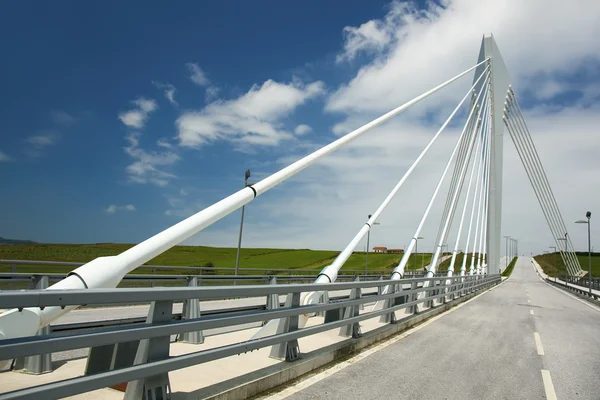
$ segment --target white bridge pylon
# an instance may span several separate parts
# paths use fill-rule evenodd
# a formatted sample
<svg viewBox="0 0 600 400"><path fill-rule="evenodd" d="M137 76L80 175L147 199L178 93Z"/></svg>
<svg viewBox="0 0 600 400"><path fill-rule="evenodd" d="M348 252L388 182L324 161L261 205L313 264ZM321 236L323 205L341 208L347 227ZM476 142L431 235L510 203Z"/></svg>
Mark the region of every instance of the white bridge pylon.
<svg viewBox="0 0 600 400"><path fill-rule="evenodd" d="M520 109L495 40L491 36L483 38L477 64L439 85L310 154L253 185L240 190L116 256L100 257L70 272L68 277L45 290L57 290L115 288L128 273L231 213L372 129L470 73L474 72L473 85L421 153L385 199L331 265L324 267L314 284L330 283L336 280L338 272L417 166L451 121L466 105L468 114L464 127L415 234L398 266L393 271L391 280L401 279L417 238L451 164L455 165L451 186L447 195L447 207L441 222L433 259L427 273L429 277L435 274L441 250L446 243L455 212L462 196L462 189L470 167L468 183L460 222L461 230L469 202L471 211L464 249L472 249L470 274L499 273L502 197L502 140L505 123L522 160L555 238L562 237L566 230ZM0 315L0 339L4 339L35 335L37 331L77 307L62 307L13 309ZM561 253L570 274L579 274L582 268L567 247ZM317 303L321 297L321 291L302 294L301 304ZM277 321L271 321L256 335L265 337L276 328ZM451 262L453 267L460 238L459 233ZM461 275L466 273L467 255L462 260ZM301 327L306 324L307 316L299 321ZM470 192L475 175L474 190Z"/></svg>

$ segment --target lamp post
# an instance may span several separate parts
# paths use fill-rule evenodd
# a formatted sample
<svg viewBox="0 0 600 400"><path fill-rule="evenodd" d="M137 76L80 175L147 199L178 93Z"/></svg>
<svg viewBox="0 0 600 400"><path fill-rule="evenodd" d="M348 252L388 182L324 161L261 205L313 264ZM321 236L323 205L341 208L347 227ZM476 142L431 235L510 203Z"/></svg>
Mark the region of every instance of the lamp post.
<svg viewBox="0 0 600 400"><path fill-rule="evenodd" d="M416 238L415 239L415 270L417 270L416 266L417 260L416 262L416 258L418 254L418 241L419 239L423 239L425 238L420 236ZM424 260L424 255L422 255L422 264L421 268L423 268Z"/></svg>
<svg viewBox="0 0 600 400"><path fill-rule="evenodd" d="M365 270L365 275L367 275L368 263L368 258L370 242L370 233L371 227L370 225L367 235L367 249L366 253ZM371 225L380 225L378 224L380 223L376 222ZM368 215L368 220L370 219L372 215Z"/></svg>
<svg viewBox="0 0 600 400"><path fill-rule="evenodd" d="M591 223L590 224L591 216L591 212L587 210L586 215L587 220L579 220L575 222L578 223L582 223L587 224L588 230L588 273L589 291L589 295L592 296L592 283L591 260L591 231L590 227Z"/></svg>
<svg viewBox="0 0 600 400"><path fill-rule="evenodd" d="M566 258L566 254L568 249L567 246L568 240L567 242L568 234L569 233L565 233L565 237L559 238L556 239L565 242L565 254L564 259L565 263L565 267L567 275L567 280L568 278L568 274L569 274L566 263L567 263Z"/></svg>
<svg viewBox="0 0 600 400"><path fill-rule="evenodd" d="M511 237L509 236L504 236L504 237L506 240L505 248L506 252L506 260L505 265L506 263L505 270L508 266L509 250L508 242L509 244L509 239L511 239Z"/></svg>
<svg viewBox="0 0 600 400"><path fill-rule="evenodd" d="M554 246L549 246L549 248L553 249L553 262L555 271L557 272L556 261L556 256L557 248ZM557 278L555 275L555 282Z"/></svg>
<svg viewBox="0 0 600 400"><path fill-rule="evenodd" d="M242 206L241 211L241 218L239 234L237 251L236 258L235 271L235 275L237 276L239 272L239 267L240 253L242 237L243 227L244 218L245 206ZM248 168L245 172L244 187L250 186L254 183L248 183L248 179L250 178L251 174L249 169Z"/></svg>

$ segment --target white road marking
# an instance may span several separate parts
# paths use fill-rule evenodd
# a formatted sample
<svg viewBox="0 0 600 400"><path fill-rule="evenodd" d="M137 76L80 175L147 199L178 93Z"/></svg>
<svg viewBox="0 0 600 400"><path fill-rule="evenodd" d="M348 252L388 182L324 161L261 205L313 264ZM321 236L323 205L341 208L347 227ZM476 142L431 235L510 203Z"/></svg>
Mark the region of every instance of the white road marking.
<svg viewBox="0 0 600 400"><path fill-rule="evenodd" d="M539 333L535 332L534 333L534 337L538 355L545 355L541 340Z"/></svg>
<svg viewBox="0 0 600 400"><path fill-rule="evenodd" d="M530 314L533 315L534 315L534 310L530 310Z"/></svg>
<svg viewBox="0 0 600 400"><path fill-rule="evenodd" d="M529 297L529 293L527 293L528 298Z"/></svg>
<svg viewBox="0 0 600 400"><path fill-rule="evenodd" d="M328 369L298 382L298 383L279 392L264 397L260 397L260 400L282 400L313 385L371 355L379 351L420 330L440 318L453 312L462 307L486 293L502 285L506 280L499 284L483 292L443 313L429 319L423 323L406 331L371 348L360 353L355 356Z"/></svg>
<svg viewBox="0 0 600 400"><path fill-rule="evenodd" d="M532 300L528 299L528 303L531 303L531 301Z"/></svg>
<svg viewBox="0 0 600 400"><path fill-rule="evenodd" d="M541 370L546 398L548 400L557 400L557 397L554 388L550 373L548 370Z"/></svg>

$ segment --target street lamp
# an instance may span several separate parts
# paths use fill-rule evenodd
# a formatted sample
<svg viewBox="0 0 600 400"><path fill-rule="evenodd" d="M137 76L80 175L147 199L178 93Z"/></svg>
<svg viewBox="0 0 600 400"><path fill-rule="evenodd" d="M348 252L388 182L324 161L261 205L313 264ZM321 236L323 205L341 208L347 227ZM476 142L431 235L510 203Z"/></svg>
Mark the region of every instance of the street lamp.
<svg viewBox="0 0 600 400"><path fill-rule="evenodd" d="M565 254L563 258L563 259L565 262L565 266L567 274L567 279L569 273L567 267L567 260L566 256L568 249L568 233L566 232L564 236L566 237L562 238L557 238L557 240L564 241L565 243Z"/></svg>
<svg viewBox="0 0 600 400"><path fill-rule="evenodd" d="M579 220L574 223L582 223L587 224L588 228L588 271L589 291L589 295L592 296L592 284L591 261L591 232L590 228L591 212L587 211L586 215L587 221L585 220Z"/></svg>
<svg viewBox="0 0 600 400"><path fill-rule="evenodd" d="M235 275L237 276L239 272L239 267L240 253L242 237L244 216L245 206L246 205L243 205L241 211L241 218L239 234L237 251L235 269ZM248 168L245 172L244 187L251 186L255 183L248 183L248 179L250 178L251 174L249 169Z"/></svg>
<svg viewBox="0 0 600 400"><path fill-rule="evenodd" d="M553 249L553 262L555 271L558 272L556 265L556 256L557 248L554 246L549 246L549 248ZM555 282L556 280L557 279L555 275Z"/></svg>
<svg viewBox="0 0 600 400"><path fill-rule="evenodd" d="M506 252L506 263L505 270L508 266L509 250L508 242L511 237L509 236L504 236L504 237L506 240L505 248Z"/></svg>
<svg viewBox="0 0 600 400"><path fill-rule="evenodd" d="M367 275L368 263L368 258L370 242L370 234L371 226L369 226L369 228L367 236L367 249L366 254L365 271L365 275ZM379 225L379 223L377 222L375 222L371 225ZM368 219L369 221L372 215L368 215Z"/></svg>
<svg viewBox="0 0 600 400"><path fill-rule="evenodd" d="M418 254L418 241L419 239L423 239L425 238L420 236L415 238L415 270L417 270L416 265L416 257ZM421 268L423 268L424 260L424 253L422 256L422 264Z"/></svg>

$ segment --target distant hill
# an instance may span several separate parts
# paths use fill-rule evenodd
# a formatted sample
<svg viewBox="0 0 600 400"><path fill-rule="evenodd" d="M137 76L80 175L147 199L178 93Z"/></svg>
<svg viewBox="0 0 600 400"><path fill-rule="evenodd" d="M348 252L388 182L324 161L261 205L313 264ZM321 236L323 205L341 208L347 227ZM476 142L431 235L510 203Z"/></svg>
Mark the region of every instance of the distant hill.
<svg viewBox="0 0 600 400"><path fill-rule="evenodd" d="M27 240L8 239L0 237L0 245L3 244L35 244L36 242L28 240Z"/></svg>

